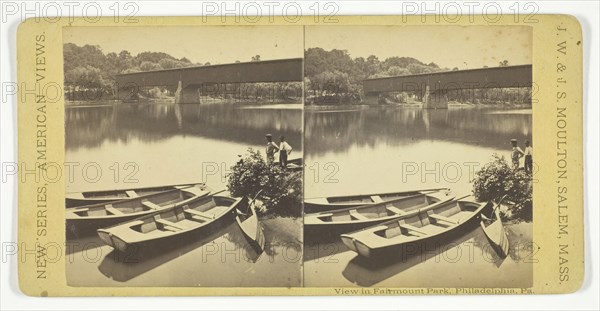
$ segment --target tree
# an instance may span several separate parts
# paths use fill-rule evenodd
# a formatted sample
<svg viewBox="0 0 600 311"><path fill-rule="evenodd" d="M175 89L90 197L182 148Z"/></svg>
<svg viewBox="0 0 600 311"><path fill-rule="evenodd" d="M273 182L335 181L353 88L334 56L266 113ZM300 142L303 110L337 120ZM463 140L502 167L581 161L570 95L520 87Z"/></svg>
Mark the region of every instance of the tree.
<svg viewBox="0 0 600 311"><path fill-rule="evenodd" d="M231 172L228 176L227 187L233 196L240 197L245 196L251 198L258 196L264 205L256 211L263 215L272 215L292 217L300 217L302 213L302 176L301 172L290 172L276 164L269 163L262 157L260 152L249 148L246 155L231 168Z"/></svg>
<svg viewBox="0 0 600 311"><path fill-rule="evenodd" d="M492 161L484 165L481 170L476 173L473 185L473 193L478 200L483 201L487 201L500 198L505 196L505 203L508 202L510 215L504 215L504 218L509 218L530 221L532 218L532 194L531 175L523 170L512 168L504 157L494 154Z"/></svg>
<svg viewBox="0 0 600 311"><path fill-rule="evenodd" d="M391 66L387 71L388 76L398 76L409 75L412 73L406 68L404 68L396 66Z"/></svg>
<svg viewBox="0 0 600 311"><path fill-rule="evenodd" d="M499 67L504 67L508 66L509 63L508 60L504 60L500 62L499 63Z"/></svg>
<svg viewBox="0 0 600 311"><path fill-rule="evenodd" d="M139 68L143 71L147 71L158 70L163 69L159 64L148 61L144 61L140 64Z"/></svg>
<svg viewBox="0 0 600 311"><path fill-rule="evenodd" d="M257 55L251 57L251 61L253 62L260 61L260 55L257 54Z"/></svg>
<svg viewBox="0 0 600 311"><path fill-rule="evenodd" d="M191 65L191 64L177 60L176 60L169 58L162 58L158 63L162 69L167 69L180 68L187 67L187 65Z"/></svg>
<svg viewBox="0 0 600 311"><path fill-rule="evenodd" d="M420 74L429 73L437 71L435 68L432 68L426 65L425 65L414 63L407 65L407 68L410 72L412 74Z"/></svg>

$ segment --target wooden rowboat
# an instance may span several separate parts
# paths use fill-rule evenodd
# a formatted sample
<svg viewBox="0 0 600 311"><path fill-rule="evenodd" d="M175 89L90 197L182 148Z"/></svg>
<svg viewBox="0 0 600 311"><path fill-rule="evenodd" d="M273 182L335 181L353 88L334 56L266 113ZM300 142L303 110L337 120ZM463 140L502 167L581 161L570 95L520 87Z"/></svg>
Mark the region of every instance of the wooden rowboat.
<svg viewBox="0 0 600 311"><path fill-rule="evenodd" d="M239 204L236 213L236 222L240 228L249 243L254 247L256 251L261 252L263 251L265 243L265 239L263 229L259 221L256 213L254 201L248 203L247 197L244 204Z"/></svg>
<svg viewBox="0 0 600 311"><path fill-rule="evenodd" d="M136 198L167 191L203 184L205 183L193 183L189 184L181 184L141 188L125 189L107 190L95 191L77 192L67 193L65 196L65 202L67 208L71 207L101 203L113 202L115 201Z"/></svg>
<svg viewBox="0 0 600 311"><path fill-rule="evenodd" d="M303 159L301 158L296 158L294 159L288 160L287 165L287 169L291 171L301 171L303 168Z"/></svg>
<svg viewBox="0 0 600 311"><path fill-rule="evenodd" d="M192 235L199 234L213 229L224 221L233 221L234 211L243 199L224 196L211 195L199 198L194 198L179 203L172 207L108 228L97 230L98 235L104 243L121 252L125 252L149 249L160 243L167 245L193 239Z"/></svg>
<svg viewBox="0 0 600 311"><path fill-rule="evenodd" d="M413 216L423 210L432 209L439 205L453 200L455 195L447 195L443 192L436 192L429 194L418 194L384 202L324 212L309 214L304 214L304 231L308 233L317 232L332 232L336 234L344 233L361 229L390 220Z"/></svg>
<svg viewBox="0 0 600 311"><path fill-rule="evenodd" d="M429 239L438 238L455 231L478 217L484 207L489 204L463 200L458 199L442 204L432 209L422 211L417 214L410 217L390 221L355 232L341 235L343 243L351 250L356 252L360 255L366 257L374 257L389 253L401 251L406 244L424 242Z"/></svg>
<svg viewBox="0 0 600 311"><path fill-rule="evenodd" d="M339 196L335 196L304 199L304 209L305 213L314 213L335 210L339 209L355 207L370 204L374 204L394 200L405 197L413 196L421 193L445 190L449 190L446 188L442 188L438 189L430 189L394 192L382 193L362 194Z"/></svg>
<svg viewBox="0 0 600 311"><path fill-rule="evenodd" d="M482 215L480 224L488 240L501 259L502 258L506 258L509 254L510 246L507 234L500 218L499 209L500 202L495 204L488 216L484 211Z"/></svg>
<svg viewBox="0 0 600 311"><path fill-rule="evenodd" d="M66 208L66 223L68 231L76 236L92 233L97 229L109 226L145 215L150 214L165 208L171 207L182 201L205 196L212 191L202 183L184 188L171 190L143 196L135 198L107 203L102 203L70 208Z"/></svg>

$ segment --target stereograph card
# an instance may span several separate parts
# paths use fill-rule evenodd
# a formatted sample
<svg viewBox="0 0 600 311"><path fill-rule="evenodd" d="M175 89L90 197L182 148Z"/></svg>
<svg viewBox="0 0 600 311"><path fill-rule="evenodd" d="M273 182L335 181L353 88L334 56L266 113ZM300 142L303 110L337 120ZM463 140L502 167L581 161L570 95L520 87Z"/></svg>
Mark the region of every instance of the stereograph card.
<svg viewBox="0 0 600 311"><path fill-rule="evenodd" d="M526 20L504 15L492 24L481 16L451 21L417 16L340 16L335 23L321 23L305 16L293 23L283 18L263 19L254 22L198 17L145 17L130 25L107 18L92 24L80 18L55 22L28 19L18 28L18 82L20 86L18 109L19 169L18 201L19 281L22 292L32 296L364 295L473 294L534 294L575 292L581 285L584 274L583 224L582 35L577 19L564 15L536 15Z"/></svg>

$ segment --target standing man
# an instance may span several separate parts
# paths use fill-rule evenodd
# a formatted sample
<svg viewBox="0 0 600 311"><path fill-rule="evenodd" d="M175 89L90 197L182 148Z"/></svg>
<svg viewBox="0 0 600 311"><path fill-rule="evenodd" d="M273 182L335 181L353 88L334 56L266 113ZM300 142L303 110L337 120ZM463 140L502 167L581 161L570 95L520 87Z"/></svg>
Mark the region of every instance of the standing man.
<svg viewBox="0 0 600 311"><path fill-rule="evenodd" d="M265 150L267 158L267 163L270 164L274 163L274 159L275 153L280 150L279 149L277 145L272 140L272 135L270 134L266 134L267 145Z"/></svg>
<svg viewBox="0 0 600 311"><path fill-rule="evenodd" d="M532 148L529 141L526 141L525 144L525 149L524 153L525 157L524 163L525 171L528 173L532 173L533 164L532 157L532 152L533 154Z"/></svg>
<svg viewBox="0 0 600 311"><path fill-rule="evenodd" d="M521 157L522 157L524 153L520 147L518 147L516 139L511 139L512 150L511 153L511 158L513 165L513 167L515 170L519 168L519 161Z"/></svg>
<svg viewBox="0 0 600 311"><path fill-rule="evenodd" d="M291 154L292 148L285 140L285 138L282 134L280 137L280 144L279 149L280 155L279 160L280 164L283 168L287 168L287 166L288 156Z"/></svg>

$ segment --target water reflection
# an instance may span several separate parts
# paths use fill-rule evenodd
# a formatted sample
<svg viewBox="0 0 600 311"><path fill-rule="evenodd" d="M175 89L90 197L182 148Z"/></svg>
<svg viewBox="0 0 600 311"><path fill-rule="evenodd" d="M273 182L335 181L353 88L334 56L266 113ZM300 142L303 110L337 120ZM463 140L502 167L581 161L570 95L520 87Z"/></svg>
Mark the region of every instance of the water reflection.
<svg viewBox="0 0 600 311"><path fill-rule="evenodd" d="M265 133L284 134L294 149L294 157L300 156L302 149L302 109L291 109L286 105L280 107L271 105L267 108L260 104L255 107L228 105L179 105L160 103L118 103L96 106L74 106L65 108L66 146L66 161L77 163L96 162L102 171L97 180L86 179L81 170L76 172L75 179L66 183L67 191L80 191L140 187L203 181L215 190L225 189L228 170L249 147L263 149ZM277 218L264 220L266 243L271 246L261 253L255 251L233 221L219 229L201 234L189 244L154 245L153 249L140 250L134 254L118 254L94 236L68 241L75 246L68 250L67 279L70 286L268 286L284 287L299 286L301 282L301 247L298 242L301 238L301 221L296 219ZM125 163L135 163L135 170L125 168Z"/></svg>
<svg viewBox="0 0 600 311"><path fill-rule="evenodd" d="M302 133L302 109L279 109L275 108L263 109L250 109L228 104L210 105L190 104L182 105L151 103L128 103L111 105L79 107L67 107L65 112L66 124L66 150L76 150L82 147L87 148L100 147L105 141L127 143L134 138L149 143L163 140L178 135L184 136L188 135L254 145L262 145L265 133L284 134L288 137L288 141L300 142ZM301 149L298 142L297 150Z"/></svg>
<svg viewBox="0 0 600 311"><path fill-rule="evenodd" d="M177 243L169 245L153 244L153 248L139 249L130 253L120 253L103 244L98 237L90 237L70 242L67 254L67 279L70 286L211 286L216 287L267 286L284 287L299 286L301 281L300 259L301 247L298 243L299 232L297 220L285 219L270 219L263 221L267 248L261 253L256 251L247 241L236 223L229 223L220 229L198 235L196 240L190 243ZM287 231L282 234L272 234L282 229ZM275 270L277 274L268 273Z"/></svg>
<svg viewBox="0 0 600 311"><path fill-rule="evenodd" d="M523 261L530 255L522 253L519 249L527 238L510 234L509 239L512 245L511 256L501 259L488 242L478 222L472 222L461 231L456 231L439 239L427 240L421 243L407 244L397 252L380 258L364 258L349 250L338 240L325 243L313 243L306 246L304 255L305 285L310 286L415 287L525 287L532 285L532 265ZM472 273L475 269L479 273Z"/></svg>
<svg viewBox="0 0 600 311"><path fill-rule="evenodd" d="M500 148L504 146L508 147L510 138L531 139L531 114L523 113L516 114L506 113L500 113L487 109L473 109L467 108L431 110L425 109L388 107L368 108L330 112L317 109L307 109L305 119L305 147L307 156L318 156L328 152L342 153L356 146L363 147L374 147L379 145L396 146L403 146L412 144L417 141L428 140L455 142L464 144Z"/></svg>
<svg viewBox="0 0 600 311"><path fill-rule="evenodd" d="M373 193L445 187L449 187L459 196L471 193L474 173L491 160L494 153L507 157L510 155L510 138L516 138L523 147L524 140L532 138L532 116L530 110L518 111L468 108L434 110L392 107L345 107L334 111L317 108L305 108L305 161L309 169L305 170L305 198L361 193ZM305 236L307 242L304 255L304 281L307 286L451 287L526 287L532 284L532 264L522 262L524 257L511 256L503 260L496 255L477 222L455 236L444 235L437 241L409 245L418 249L400 252L400 257L389 256L380 260L367 260L348 250L338 238L327 240L327 235ZM528 224L516 224L511 228L520 234L510 235L511 247L531 242L532 229Z"/></svg>
<svg viewBox="0 0 600 311"><path fill-rule="evenodd" d="M230 250L241 253L236 255L240 257L240 261L244 261L248 263L256 263L260 256L245 240L243 234L235 223L230 225L211 234L199 236L197 240L192 243L187 243L180 245L156 245L155 249L136 250L135 252L125 254L113 250L105 256L98 268L101 273L114 280L120 282L126 282L138 276L153 270L175 259L185 255L191 252L199 252L205 254L197 258L199 262L208 261L208 257L220 253L219 247L226 241L232 244L227 243Z"/></svg>

